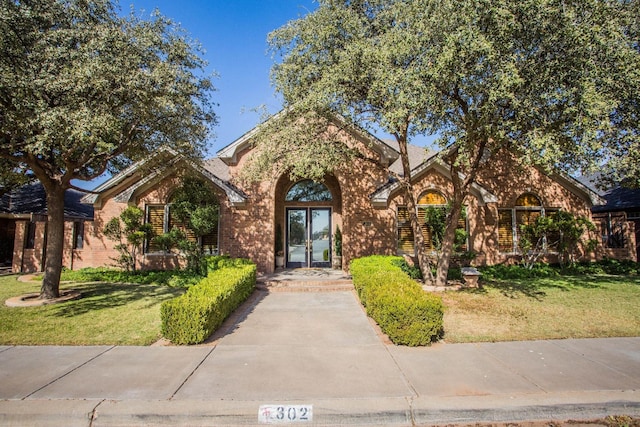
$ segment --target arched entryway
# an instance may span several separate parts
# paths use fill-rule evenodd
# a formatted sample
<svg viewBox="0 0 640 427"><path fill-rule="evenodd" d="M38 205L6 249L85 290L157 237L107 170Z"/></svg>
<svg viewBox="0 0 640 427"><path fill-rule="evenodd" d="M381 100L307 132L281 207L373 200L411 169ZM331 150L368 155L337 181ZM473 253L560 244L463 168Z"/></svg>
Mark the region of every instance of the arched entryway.
<svg viewBox="0 0 640 427"><path fill-rule="evenodd" d="M328 268L332 266L333 250L333 236L341 218L340 205L340 190L337 180L333 177L328 177L322 182L317 182L310 180L301 180L293 183L284 177L279 184L280 190L280 199L277 204L276 213L276 227L282 227L282 245L275 244L282 248L281 254L284 258L284 268Z"/></svg>

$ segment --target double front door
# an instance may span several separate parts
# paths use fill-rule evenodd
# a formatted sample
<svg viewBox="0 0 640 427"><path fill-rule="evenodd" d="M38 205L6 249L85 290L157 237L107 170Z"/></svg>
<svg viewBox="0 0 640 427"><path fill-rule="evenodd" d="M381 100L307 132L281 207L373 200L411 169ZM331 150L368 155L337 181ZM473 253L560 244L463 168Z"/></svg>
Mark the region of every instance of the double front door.
<svg viewBox="0 0 640 427"><path fill-rule="evenodd" d="M286 263L286 268L331 267L331 208L286 208L287 232L286 240L287 244L286 252L287 256Z"/></svg>

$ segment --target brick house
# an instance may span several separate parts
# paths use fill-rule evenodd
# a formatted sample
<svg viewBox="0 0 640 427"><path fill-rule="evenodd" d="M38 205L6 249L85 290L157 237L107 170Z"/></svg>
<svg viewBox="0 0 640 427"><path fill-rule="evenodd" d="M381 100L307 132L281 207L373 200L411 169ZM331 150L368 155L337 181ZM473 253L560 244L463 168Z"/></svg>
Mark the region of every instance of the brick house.
<svg viewBox="0 0 640 427"><path fill-rule="evenodd" d="M640 189L632 189L621 186L616 187L603 191L601 195L606 202L602 205L594 206L592 210L593 221L597 224L601 238L601 256L617 259L634 259L640 262Z"/></svg>
<svg viewBox="0 0 640 427"><path fill-rule="evenodd" d="M45 262L46 230L47 213L46 202L46 194L42 185L36 182L22 186L4 194L0 198L0 268L6 271L21 272L42 271ZM65 237L63 257L63 264L69 268L76 268L78 261L83 267L82 259L85 243L85 236L90 236L93 229L93 206L82 203L81 199L87 194L70 188L65 194Z"/></svg>
<svg viewBox="0 0 640 427"><path fill-rule="evenodd" d="M402 172L397 147L364 131L341 131L341 136L347 144L361 152L363 156L341 166L319 183L306 180L291 182L287 174L270 177L257 184L241 185L238 176L253 149L251 131L218 152L216 157L197 165L166 150L119 173L82 198L93 210L93 217L83 222L83 248L74 252L72 268L109 265L115 255L114 244L100 233L105 224L129 205L137 205L145 211L146 219L158 233L166 231L176 223L171 214L171 195L185 172L194 173L203 179L219 200L220 214L217 231L200 242L209 252L253 259L262 273L272 273L276 266L276 248L282 247L285 257L285 268L314 267L330 267L333 256L333 238L338 226L342 233L342 267L346 270L351 259L372 254L412 254L413 239L400 186L393 176ZM469 232L465 248L475 253L474 265L512 262L519 258L517 243L520 224L560 209L591 218L591 207L604 204L604 200L593 190L571 177L546 174L534 167L521 165L507 153L502 153L492 166L480 174L465 203L467 215L461 226ZM452 187L448 168L436 153L414 146L409 146L415 196L420 207L445 205L452 195ZM140 267L148 269L174 268L180 260L175 254L163 253L147 243ZM14 247L19 247L24 239L16 227ZM636 255L629 251L617 256L634 259ZM23 266L13 271L28 271ZM281 243L276 245L276 236L280 236ZM593 254L584 254L584 258L592 258ZM39 264L28 267L39 270ZM601 247L596 255L605 253Z"/></svg>

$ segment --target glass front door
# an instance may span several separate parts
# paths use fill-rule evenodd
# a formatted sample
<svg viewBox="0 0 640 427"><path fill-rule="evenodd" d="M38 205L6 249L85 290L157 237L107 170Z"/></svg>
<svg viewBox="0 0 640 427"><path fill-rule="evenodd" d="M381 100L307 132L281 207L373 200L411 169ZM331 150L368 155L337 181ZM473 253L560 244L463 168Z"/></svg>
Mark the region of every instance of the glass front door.
<svg viewBox="0 0 640 427"><path fill-rule="evenodd" d="M287 208L287 268L322 267L331 267L331 208Z"/></svg>

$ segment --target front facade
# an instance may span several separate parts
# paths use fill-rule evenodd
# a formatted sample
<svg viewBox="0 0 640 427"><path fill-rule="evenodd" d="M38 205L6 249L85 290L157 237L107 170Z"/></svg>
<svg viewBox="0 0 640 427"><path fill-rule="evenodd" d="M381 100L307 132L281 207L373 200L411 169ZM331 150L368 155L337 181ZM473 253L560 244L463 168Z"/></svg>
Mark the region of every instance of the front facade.
<svg viewBox="0 0 640 427"><path fill-rule="evenodd" d="M364 155L338 168L321 182L305 180L292 182L286 173L252 184L242 185L238 177L252 151L251 132L219 151L217 157L198 165L188 162L168 150L113 177L82 199L93 208L93 219L83 223L82 248L74 250L72 268L111 265L116 254L115 243L106 238L101 231L109 220L119 215L127 206L136 205L145 211L145 219L159 235L177 224L171 212L172 194L186 172L200 177L219 202L219 221L216 231L200 241L207 252L252 259L263 273L273 273L281 255L284 268L327 268L335 259L335 237L338 227L342 235L342 268L347 270L351 259L373 254L413 254L413 234L408 221L402 190L394 176L401 173L398 151L392 145L364 132L344 132L341 137ZM460 224L469 234L463 246L473 265L515 262L519 259L518 246L519 226L538 216L561 210L590 218L592 206L605 203L596 193L572 178L548 175L533 167L520 165L509 153L503 153L478 178L465 202L466 217ZM448 167L437 155L418 147L409 147L415 196L420 208L442 207L451 199L453 191ZM151 242L146 243L139 267L146 269L176 268L181 260L176 254L165 252ZM38 263L17 265L14 260L14 272L41 269ZM5 231L22 244L25 240L23 228ZM602 243L595 254L581 254L586 260L608 255ZM636 254L629 250L616 256L636 260ZM74 237L70 237L68 245L73 246ZM547 259L553 262L553 253Z"/></svg>

